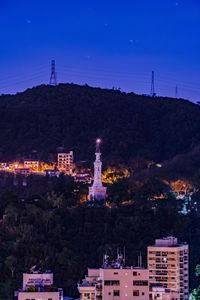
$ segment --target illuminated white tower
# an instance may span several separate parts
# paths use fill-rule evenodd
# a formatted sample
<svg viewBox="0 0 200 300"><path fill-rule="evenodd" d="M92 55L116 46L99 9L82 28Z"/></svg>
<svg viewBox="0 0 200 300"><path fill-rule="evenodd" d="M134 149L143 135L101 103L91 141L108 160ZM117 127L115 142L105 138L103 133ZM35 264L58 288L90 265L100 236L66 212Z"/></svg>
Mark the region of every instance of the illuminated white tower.
<svg viewBox="0 0 200 300"><path fill-rule="evenodd" d="M100 156L101 156L100 149L100 145L101 141L102 140L98 139L96 141L96 154L95 152L96 159L94 163L94 181L92 187L89 187L89 199L92 200L98 200L105 199L106 197L106 192L107 188L102 185L101 172L102 174L102 164Z"/></svg>

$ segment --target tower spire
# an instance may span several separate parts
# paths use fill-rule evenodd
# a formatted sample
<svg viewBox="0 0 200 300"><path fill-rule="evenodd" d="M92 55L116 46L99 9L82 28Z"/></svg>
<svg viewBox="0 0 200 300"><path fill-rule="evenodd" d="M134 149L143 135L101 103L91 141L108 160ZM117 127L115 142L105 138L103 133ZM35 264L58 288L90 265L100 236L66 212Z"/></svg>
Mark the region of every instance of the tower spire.
<svg viewBox="0 0 200 300"><path fill-rule="evenodd" d="M100 153L100 146L101 140L99 137L96 141L96 153Z"/></svg>
<svg viewBox="0 0 200 300"><path fill-rule="evenodd" d="M100 146L101 140L99 137L96 141L96 149L95 153L96 159L94 163L94 179L93 184L90 188L89 186L89 199L92 200L98 200L105 199L106 195L106 192L107 188L102 185L102 181L101 177L102 173L102 166L101 157Z"/></svg>

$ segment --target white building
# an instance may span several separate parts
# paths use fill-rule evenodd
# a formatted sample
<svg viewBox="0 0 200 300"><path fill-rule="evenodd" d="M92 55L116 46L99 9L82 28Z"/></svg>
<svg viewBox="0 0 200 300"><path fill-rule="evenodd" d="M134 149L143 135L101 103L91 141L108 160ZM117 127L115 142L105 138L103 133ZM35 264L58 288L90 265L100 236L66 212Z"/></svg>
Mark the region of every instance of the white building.
<svg viewBox="0 0 200 300"><path fill-rule="evenodd" d="M95 152L96 159L94 163L94 181L92 186L90 187L89 188L89 200L98 200L105 199L106 197L106 192L107 188L102 185L102 177L101 179L102 171L102 165L101 158L100 145L101 141L102 140L98 139L96 141L96 154Z"/></svg>
<svg viewBox="0 0 200 300"><path fill-rule="evenodd" d="M88 269L88 274L85 278L82 283L78 285L81 300L121 300L138 299L145 300L149 300L149 274L148 270L141 267L124 267L124 260L122 255L118 253L118 258L114 264L109 265L107 261L108 257L106 254L104 257L104 264L102 268L96 269Z"/></svg>
<svg viewBox="0 0 200 300"><path fill-rule="evenodd" d="M67 175L72 175L73 171L73 151L68 152L70 153L58 153L58 168L59 172L62 172L66 174Z"/></svg>
<svg viewBox="0 0 200 300"><path fill-rule="evenodd" d="M53 285L53 273L50 272L40 273L36 271L37 272L23 273L23 289L25 290L29 288L30 287L35 286L33 287L41 285L42 286L49 286Z"/></svg>
<svg viewBox="0 0 200 300"><path fill-rule="evenodd" d="M15 291L15 296L18 296L18 300L63 300L63 293L62 289L58 288L56 288L53 284L53 273L47 271L47 272L43 273L32 271L31 272L23 274L23 287L21 290Z"/></svg>

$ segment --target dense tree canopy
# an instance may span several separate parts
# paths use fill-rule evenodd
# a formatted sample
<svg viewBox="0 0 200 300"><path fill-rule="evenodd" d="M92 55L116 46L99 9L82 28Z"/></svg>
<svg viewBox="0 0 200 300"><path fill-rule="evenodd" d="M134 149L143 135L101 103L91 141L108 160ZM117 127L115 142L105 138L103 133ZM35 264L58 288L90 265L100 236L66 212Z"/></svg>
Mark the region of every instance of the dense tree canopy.
<svg viewBox="0 0 200 300"><path fill-rule="evenodd" d="M188 101L176 99L143 96L132 93L127 94L116 90L108 90L72 84L61 84L57 86L47 86L43 85L12 96L8 95L0 96L0 109L1 113L0 124L0 160L31 155L33 151L37 151L39 158L51 159L56 152L57 147L64 146L66 150L74 150L76 159L91 159L94 148L94 141L99 135L103 140L103 153L106 160L118 159L127 162L136 157L151 159L158 162L171 158L177 154L188 152L193 147L199 143L200 137L200 107Z"/></svg>
<svg viewBox="0 0 200 300"><path fill-rule="evenodd" d="M146 247L154 243L155 238L171 235L177 236L181 242L188 242L190 246L190 256L191 288L196 287L196 280L194 275L195 265L199 263L200 249L198 245L200 241L200 214L198 197L194 196L190 203L187 215L180 214L181 203L174 198L167 185L155 178L147 180L143 186L138 186L128 178L118 180L112 185L108 184L108 202L110 207L90 205L86 202L80 202L81 194L86 192L87 187L75 184L69 177L63 176L59 178L39 178L33 176L27 187L20 186L12 188L8 185L3 188L0 194L0 299L13 299L13 291L22 286L22 273L29 270L31 266L35 265L42 270L50 269L54 272L56 285L64 288L65 295L77 296L77 284L87 271L87 267L99 267L102 263L102 258L105 248L112 247L114 251L119 247L126 247L126 265L136 265L138 253L142 252L144 265L146 265ZM162 199L158 198L151 200L153 195L162 194L166 195ZM123 205L123 200L132 199L131 205ZM7 177L7 185L11 181Z"/></svg>

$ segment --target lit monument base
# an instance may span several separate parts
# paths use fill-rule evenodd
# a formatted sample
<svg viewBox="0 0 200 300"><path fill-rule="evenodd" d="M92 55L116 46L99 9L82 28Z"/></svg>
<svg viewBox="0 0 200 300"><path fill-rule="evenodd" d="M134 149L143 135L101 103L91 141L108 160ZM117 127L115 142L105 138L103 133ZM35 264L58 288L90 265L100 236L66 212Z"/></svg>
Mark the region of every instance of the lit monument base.
<svg viewBox="0 0 200 300"><path fill-rule="evenodd" d="M91 186L93 187L89 187L89 200L102 200L106 198L106 192L107 188L102 186L101 187Z"/></svg>

